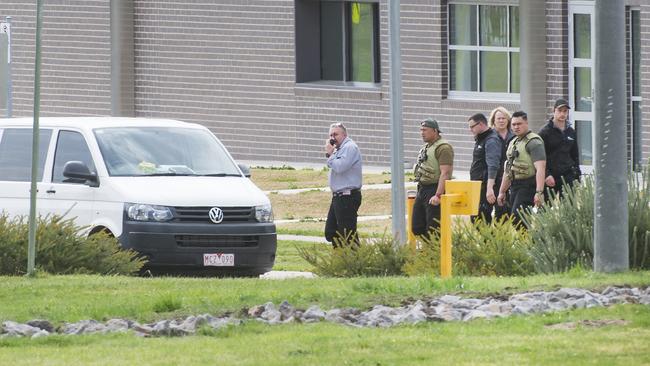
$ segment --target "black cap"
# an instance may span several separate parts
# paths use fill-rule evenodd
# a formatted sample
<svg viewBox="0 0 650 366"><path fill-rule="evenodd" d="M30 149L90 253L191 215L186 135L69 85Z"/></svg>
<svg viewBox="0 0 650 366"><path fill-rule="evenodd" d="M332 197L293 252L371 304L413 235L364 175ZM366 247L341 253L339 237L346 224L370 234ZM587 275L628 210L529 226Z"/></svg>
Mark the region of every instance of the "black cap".
<svg viewBox="0 0 650 366"><path fill-rule="evenodd" d="M557 99L554 105L554 109L556 109L562 107L566 107L569 109L571 109L568 102L564 99Z"/></svg>

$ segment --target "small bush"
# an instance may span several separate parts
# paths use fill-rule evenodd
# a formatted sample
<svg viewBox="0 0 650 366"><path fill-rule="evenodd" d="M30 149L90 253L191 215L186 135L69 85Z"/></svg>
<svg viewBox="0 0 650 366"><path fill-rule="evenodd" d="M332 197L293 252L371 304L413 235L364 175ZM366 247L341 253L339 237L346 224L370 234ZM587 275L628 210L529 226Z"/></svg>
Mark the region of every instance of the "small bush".
<svg viewBox="0 0 650 366"><path fill-rule="evenodd" d="M335 277L380 276L401 275L409 250L385 234L380 238L360 238L358 244L348 238L340 241L341 245L337 248L331 247L324 248L322 244L304 247L296 247L298 254L314 267L314 272L320 276Z"/></svg>
<svg viewBox="0 0 650 366"><path fill-rule="evenodd" d="M507 275L512 276L530 274L533 270L532 261L528 253L528 241L525 230L517 230L513 227L511 219L495 222L491 224L480 221L473 223L467 220L460 219L455 221L452 231L452 271L454 275L481 276ZM405 272L410 275L429 274L436 275L440 274L440 239L437 232L427 238L421 240L417 250L409 259L405 267Z"/></svg>
<svg viewBox="0 0 650 366"><path fill-rule="evenodd" d="M117 239L104 233L98 233L88 237L78 235L84 229L74 225L73 219L65 219L59 216L47 216L38 218L36 234L36 266L38 270L53 274L70 274L74 273L95 274L132 274L140 270L145 261L138 257L136 252L129 250L122 250ZM21 217L11 220L5 215L0 215L0 274L7 275L20 275L26 273L28 242L28 226L26 218Z"/></svg>
<svg viewBox="0 0 650 366"><path fill-rule="evenodd" d="M629 218L629 232L630 238L629 243L630 267L638 269L650 269L650 162L649 162L639 174L633 172L629 173L628 186Z"/></svg>
<svg viewBox="0 0 650 366"><path fill-rule="evenodd" d="M591 269L593 261L593 235L594 189L592 176L583 177L583 183L564 188L563 198L552 197L534 213L528 210L522 215L522 219L528 227L531 242L530 251L536 270L542 273L549 273L564 272L578 265Z"/></svg>

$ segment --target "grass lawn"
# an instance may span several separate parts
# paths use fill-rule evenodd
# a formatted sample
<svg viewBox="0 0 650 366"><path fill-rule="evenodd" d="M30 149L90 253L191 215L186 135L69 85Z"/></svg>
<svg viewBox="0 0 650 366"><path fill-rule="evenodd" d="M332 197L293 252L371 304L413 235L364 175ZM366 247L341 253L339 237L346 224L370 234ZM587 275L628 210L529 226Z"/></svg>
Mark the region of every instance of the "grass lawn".
<svg viewBox="0 0 650 366"><path fill-rule="evenodd" d="M80 336L56 336L38 339L0 339L0 365L205 365L224 364L247 365L428 365L437 363L454 364L646 364L650 362L650 306L626 305L532 316L467 322L431 323L383 329L363 329L327 323L269 326L255 322L216 331L207 330L201 335L182 338L143 339L130 334ZM24 321L43 317L57 323L90 318L100 320L122 317L143 321L205 313L220 314L271 301L277 304L285 299L301 309L319 303L323 309L348 306L365 308L377 303L397 306L405 298L418 298L446 293L458 293L468 296L570 287L602 288L610 284L626 284L645 287L650 283L650 272L634 272L610 275L583 272L558 275L511 278L454 278L446 280L430 277L405 278L299 279L276 281L249 279L143 278L85 276L46 276L38 278L0 277L0 320ZM549 329L545 325L585 320L626 320L626 324L601 327L580 326L572 330ZM161 313L163 304L175 303L177 308Z"/></svg>
<svg viewBox="0 0 650 366"><path fill-rule="evenodd" d="M285 223L276 223L277 233L280 234L287 234L313 236L323 236L325 224L325 221L312 221L308 221ZM390 235L392 231L392 223L391 219L382 219L378 220L360 221L357 224L360 237L380 237L385 234Z"/></svg>
<svg viewBox="0 0 650 366"><path fill-rule="evenodd" d="M278 243L276 255L276 261L273 270L282 271L312 271L313 269L311 265L299 256L296 248L301 247L309 247L313 246L322 247L324 251L329 246L326 244L298 241L286 241L280 240Z"/></svg>
<svg viewBox="0 0 650 366"><path fill-rule="evenodd" d="M290 195L282 194L270 194L269 196L273 209L275 219L294 219L317 218L326 218L331 201L332 195L329 191L321 191L313 190ZM358 214L363 216L382 215L388 215L391 211L391 190L367 190L362 192L362 202Z"/></svg>
<svg viewBox="0 0 650 366"><path fill-rule="evenodd" d="M325 169L318 170L308 169L280 169L258 168L251 168L251 180L260 188L265 191L272 190L325 187L328 187L328 171ZM363 174L363 184L375 184L390 183L391 176L389 172L384 173L369 173Z"/></svg>

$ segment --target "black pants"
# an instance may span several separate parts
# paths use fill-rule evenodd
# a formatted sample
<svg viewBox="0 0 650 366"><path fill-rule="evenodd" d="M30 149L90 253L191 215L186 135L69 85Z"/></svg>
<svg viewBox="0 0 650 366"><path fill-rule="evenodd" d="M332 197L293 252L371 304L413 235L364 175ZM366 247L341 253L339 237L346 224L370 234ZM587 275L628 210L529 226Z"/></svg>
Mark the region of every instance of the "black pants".
<svg viewBox="0 0 650 366"><path fill-rule="evenodd" d="M437 184L429 185L422 185L418 185L417 193L413 208L412 215L411 230L414 235L420 235L429 234L431 229L439 229L440 223L439 224L441 210L440 205L434 206L429 203L430 199L434 196L437 190Z"/></svg>
<svg viewBox="0 0 650 366"><path fill-rule="evenodd" d="M494 205L494 209L495 213L494 218L497 221L499 221L506 216L509 215L511 210L509 198L509 192L507 192L507 198L502 207L497 204ZM502 181L503 180L499 179L495 181L495 195L498 197L500 186Z"/></svg>
<svg viewBox="0 0 650 366"><path fill-rule="evenodd" d="M510 205L507 200L502 207L497 204L490 204L487 200L486 196L487 188L487 181L482 181L481 189L478 215L470 217L473 223L480 218L487 223L491 223L493 219L492 214L493 209L494 211L494 220L498 221L510 213ZM496 198L498 197L501 181L499 180L495 182L493 189Z"/></svg>
<svg viewBox="0 0 650 366"><path fill-rule="evenodd" d="M535 177L525 179L513 180L510 189L510 195L511 213L513 216L515 225L521 225L521 211L526 209L526 208L534 206L534 198L536 191L536 184Z"/></svg>
<svg viewBox="0 0 650 366"><path fill-rule="evenodd" d="M555 182L555 187L546 187L544 195L546 200L550 198L550 192L552 191L556 193L556 196L562 197L563 193L564 185L569 185L567 186L573 187L574 183L579 182L579 176L571 170L567 172L559 175L553 175Z"/></svg>
<svg viewBox="0 0 650 366"><path fill-rule="evenodd" d="M347 238L351 242L358 243L357 226L358 209L360 208L362 198L360 190L352 190L350 195L341 195L333 194L329 210L325 227L325 236L326 240L333 243L335 247L339 244L333 239L337 238L342 241L339 243L343 244Z"/></svg>

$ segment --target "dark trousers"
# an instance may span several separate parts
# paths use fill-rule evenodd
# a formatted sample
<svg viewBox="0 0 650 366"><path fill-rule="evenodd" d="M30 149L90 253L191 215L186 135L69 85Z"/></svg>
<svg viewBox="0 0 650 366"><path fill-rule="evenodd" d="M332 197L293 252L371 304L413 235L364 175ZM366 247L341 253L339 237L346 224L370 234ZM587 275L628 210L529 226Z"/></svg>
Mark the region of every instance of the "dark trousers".
<svg viewBox="0 0 650 366"><path fill-rule="evenodd" d="M495 213L494 218L497 221L499 221L506 217L510 214L511 209L510 207L509 192L507 192L507 198L503 206L500 206L497 204L494 205L494 209ZM498 198L498 195L500 187L502 181L501 180L497 180L496 182L495 180L495 194Z"/></svg>
<svg viewBox="0 0 650 366"><path fill-rule="evenodd" d="M547 201L550 197L550 192L555 192L557 196L562 197L563 193L564 186L566 185L573 188L574 183L579 182L579 176L572 171L559 175L552 175L556 183L554 187L546 187L544 194Z"/></svg>
<svg viewBox="0 0 650 366"><path fill-rule="evenodd" d="M474 222L480 218L487 223L491 223L493 219L492 214L493 209L494 211L494 220L498 221L510 213L510 206L509 202L505 202L504 206L500 206L497 204L490 204L487 200L486 196L487 188L487 181L483 181L481 187L481 193L479 205L479 210L478 215L472 216L471 217L472 222ZM496 198L498 197L501 181L499 180L495 182L493 189Z"/></svg>
<svg viewBox="0 0 650 366"><path fill-rule="evenodd" d="M425 185L419 184L415 201L413 207L412 215L411 230L414 235L422 235L429 234L431 229L439 229L440 211L440 205L434 206L429 203L429 201L435 194L437 190L437 184L429 185Z"/></svg>
<svg viewBox="0 0 650 366"><path fill-rule="evenodd" d="M326 240L333 243L335 247L339 244L345 243L345 239L358 244L357 225L358 210L361 204L362 198L360 190L352 190L350 195L345 195L333 194L329 210L325 227L325 236Z"/></svg>
<svg viewBox="0 0 650 366"><path fill-rule="evenodd" d="M525 179L513 180L510 189L510 195L511 213L513 216L513 222L517 225L521 225L521 211L534 205L534 198L536 191L536 186L535 177Z"/></svg>

